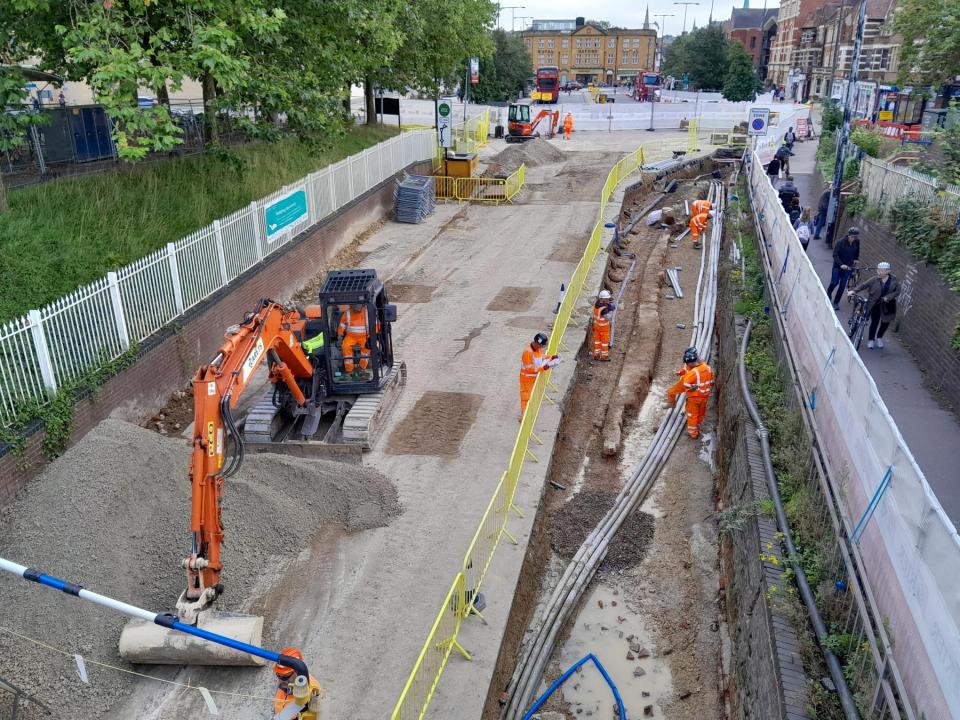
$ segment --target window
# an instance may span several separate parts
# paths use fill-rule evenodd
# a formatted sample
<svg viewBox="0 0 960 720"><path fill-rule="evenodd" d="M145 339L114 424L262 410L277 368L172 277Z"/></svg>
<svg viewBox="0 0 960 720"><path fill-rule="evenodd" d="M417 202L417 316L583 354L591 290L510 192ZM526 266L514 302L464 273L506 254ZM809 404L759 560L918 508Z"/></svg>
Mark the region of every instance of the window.
<svg viewBox="0 0 960 720"><path fill-rule="evenodd" d="M554 41L553 39L549 39L547 42L547 46L549 49L553 49L554 47Z"/></svg>
<svg viewBox="0 0 960 720"><path fill-rule="evenodd" d="M562 53L560 56L560 61L562 65L566 65L569 61L569 57L567 53Z"/></svg>
<svg viewBox="0 0 960 720"><path fill-rule="evenodd" d="M633 37L633 47L635 48L639 47L639 38L635 37L634 39Z"/></svg>
<svg viewBox="0 0 960 720"><path fill-rule="evenodd" d="M563 49L569 48L569 39L563 39L561 43L562 48L565 48Z"/></svg>
<svg viewBox="0 0 960 720"><path fill-rule="evenodd" d="M637 65L639 62L638 54L634 53L632 56L632 64Z"/></svg>
<svg viewBox="0 0 960 720"><path fill-rule="evenodd" d="M817 78L815 86L815 94L820 95L822 91L822 78Z"/></svg>
<svg viewBox="0 0 960 720"><path fill-rule="evenodd" d="M608 48L615 48L616 44L616 39L614 38L609 38L608 41Z"/></svg>
<svg viewBox="0 0 960 720"><path fill-rule="evenodd" d="M577 38L576 41L576 48L578 48L578 49L582 47L582 40L579 38Z"/></svg>
<svg viewBox="0 0 960 720"><path fill-rule="evenodd" d="M615 54L613 53L607 53L607 59L606 61L608 65L613 65L615 61Z"/></svg>
<svg viewBox="0 0 960 720"><path fill-rule="evenodd" d="M629 57L628 53L624 52L622 56L622 64L626 65L627 64L629 63Z"/></svg>
<svg viewBox="0 0 960 720"><path fill-rule="evenodd" d="M756 43L756 38L757 37L753 36L750 39L750 49L755 49Z"/></svg>
<svg viewBox="0 0 960 720"><path fill-rule="evenodd" d="M594 40L594 48L599 49L601 44L599 38Z"/></svg>

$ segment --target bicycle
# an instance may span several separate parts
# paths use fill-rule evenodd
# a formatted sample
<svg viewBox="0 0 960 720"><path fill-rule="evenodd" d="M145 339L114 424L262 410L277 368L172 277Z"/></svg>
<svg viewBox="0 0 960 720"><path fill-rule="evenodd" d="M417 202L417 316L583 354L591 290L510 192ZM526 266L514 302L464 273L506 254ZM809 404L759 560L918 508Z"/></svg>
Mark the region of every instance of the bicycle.
<svg viewBox="0 0 960 720"><path fill-rule="evenodd" d="M866 311L869 300L868 298L858 294L853 294L850 299L854 302L854 307L848 322L849 328L848 335L856 350L859 350L863 336L869 317Z"/></svg>
<svg viewBox="0 0 960 720"><path fill-rule="evenodd" d="M857 287L860 283L861 271L877 270L875 267L862 267L857 264L855 264L847 281L846 288L852 288ZM848 298L849 301L852 301L852 298Z"/></svg>

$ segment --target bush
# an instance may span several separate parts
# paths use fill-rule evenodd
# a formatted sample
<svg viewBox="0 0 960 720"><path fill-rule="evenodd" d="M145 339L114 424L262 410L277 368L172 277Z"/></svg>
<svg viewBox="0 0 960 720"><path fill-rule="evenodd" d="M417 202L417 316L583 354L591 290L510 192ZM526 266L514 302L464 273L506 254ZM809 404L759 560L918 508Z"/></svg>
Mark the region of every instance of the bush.
<svg viewBox="0 0 960 720"><path fill-rule="evenodd" d="M879 132L860 127L856 127L851 133L850 140L855 144L867 155L871 157L879 157L882 144L882 136Z"/></svg>
<svg viewBox="0 0 960 720"><path fill-rule="evenodd" d="M843 110L835 100L826 100L823 104L821 120L822 128L822 134L833 133L842 125L843 119Z"/></svg>

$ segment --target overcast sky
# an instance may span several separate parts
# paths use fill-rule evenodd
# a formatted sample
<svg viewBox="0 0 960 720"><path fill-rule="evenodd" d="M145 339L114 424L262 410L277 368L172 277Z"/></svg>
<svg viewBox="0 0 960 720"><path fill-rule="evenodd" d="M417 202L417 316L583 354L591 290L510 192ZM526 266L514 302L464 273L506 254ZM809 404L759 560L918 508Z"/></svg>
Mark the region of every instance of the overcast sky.
<svg viewBox="0 0 960 720"><path fill-rule="evenodd" d="M529 25L529 19L521 25L521 16L531 16L537 19L572 19L578 16L583 16L589 19L606 20L617 26L635 28L642 27L647 0L501 0L500 26L509 30L513 12L517 16L516 29ZM649 0L651 23L660 21L654 14L663 13L675 15L664 19L666 34L675 35L679 34L683 20L684 7L675 5L673 0ZM698 27L705 25L710 14L711 0L700 0L699 5L687 6L687 30L691 29L695 18ZM729 18L733 7L743 7L743 0L713 0L713 16L716 21ZM750 7L763 8L764 0L750 0ZM777 7L780 0L768 0L768 7ZM512 5L525 6L514 10L505 9Z"/></svg>

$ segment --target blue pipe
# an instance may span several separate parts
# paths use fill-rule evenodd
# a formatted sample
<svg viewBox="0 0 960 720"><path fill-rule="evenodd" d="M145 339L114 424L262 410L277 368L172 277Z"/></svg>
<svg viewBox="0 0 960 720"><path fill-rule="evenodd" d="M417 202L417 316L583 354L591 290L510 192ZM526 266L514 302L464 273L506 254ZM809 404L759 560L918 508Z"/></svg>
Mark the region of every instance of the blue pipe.
<svg viewBox="0 0 960 720"><path fill-rule="evenodd" d="M532 716L561 685L579 668L588 661L592 661L595 665L611 689L617 703L620 720L627 720L626 712L618 689L603 666L593 653L589 653L573 665L558 678L524 715L522 720L529 720Z"/></svg>

